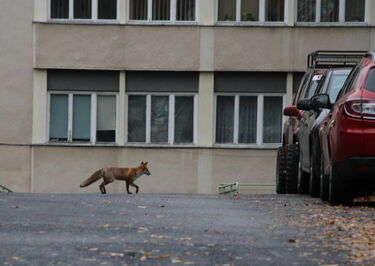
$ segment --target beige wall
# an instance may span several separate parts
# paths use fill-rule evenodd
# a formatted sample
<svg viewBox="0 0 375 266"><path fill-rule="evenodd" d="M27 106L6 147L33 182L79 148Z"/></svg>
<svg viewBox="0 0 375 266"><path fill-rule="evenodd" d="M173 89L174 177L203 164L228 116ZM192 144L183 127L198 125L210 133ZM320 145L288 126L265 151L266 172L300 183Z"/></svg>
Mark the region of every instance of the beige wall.
<svg viewBox="0 0 375 266"><path fill-rule="evenodd" d="M30 192L31 188L31 148L28 146L0 146L0 184L8 188L13 191L18 192Z"/></svg>
<svg viewBox="0 0 375 266"><path fill-rule="evenodd" d="M368 50L373 47L374 31L368 27L275 27L224 27L176 26L136 26L114 25L71 25L49 24L35 24L36 38L36 67L40 68L113 69L138 70L199 70L210 71L214 70L265 71L305 71L307 54L318 49L362 50Z"/></svg>
<svg viewBox="0 0 375 266"><path fill-rule="evenodd" d="M33 1L13 0L1 0L0 7L0 123L1 127L0 134L0 143L31 143L32 119L33 54L33 30L32 26L33 10Z"/></svg>
<svg viewBox="0 0 375 266"><path fill-rule="evenodd" d="M79 188L79 184L96 170L106 166L125 167L132 167L138 165L140 161L148 161L151 176L143 176L135 182L140 186L140 191L146 193L217 193L219 183L225 182L260 183L274 183L274 169L276 152L269 150L243 150L221 149L154 149L132 148L74 147L57 147L33 146L33 192L79 193L99 193L99 181L86 188ZM126 187L124 182L117 181L107 186L108 193L125 193Z"/></svg>

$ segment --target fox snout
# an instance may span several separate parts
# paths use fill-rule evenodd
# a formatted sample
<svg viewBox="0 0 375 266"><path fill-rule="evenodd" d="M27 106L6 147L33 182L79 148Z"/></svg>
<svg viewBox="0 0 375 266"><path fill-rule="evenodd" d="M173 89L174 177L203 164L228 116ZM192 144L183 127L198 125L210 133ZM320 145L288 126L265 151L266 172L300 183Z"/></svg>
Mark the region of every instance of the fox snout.
<svg viewBox="0 0 375 266"><path fill-rule="evenodd" d="M146 171L145 174L149 176L152 174L148 171Z"/></svg>

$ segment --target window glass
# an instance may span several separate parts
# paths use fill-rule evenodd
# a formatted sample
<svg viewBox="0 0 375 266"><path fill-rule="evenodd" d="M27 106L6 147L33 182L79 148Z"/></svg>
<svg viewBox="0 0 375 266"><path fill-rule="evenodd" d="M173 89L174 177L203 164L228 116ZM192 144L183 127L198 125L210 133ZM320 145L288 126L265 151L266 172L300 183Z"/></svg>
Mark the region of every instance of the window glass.
<svg viewBox="0 0 375 266"><path fill-rule="evenodd" d="M51 18L69 19L69 0L51 0Z"/></svg>
<svg viewBox="0 0 375 266"><path fill-rule="evenodd" d="M170 0L153 0L152 13L152 19L155 20L170 20Z"/></svg>
<svg viewBox="0 0 375 266"><path fill-rule="evenodd" d="M316 4L316 0L298 0L297 5L297 21L300 22L315 22Z"/></svg>
<svg viewBox="0 0 375 266"><path fill-rule="evenodd" d="M146 142L146 96L131 95L128 99L128 142Z"/></svg>
<svg viewBox="0 0 375 266"><path fill-rule="evenodd" d="M194 116L194 96L175 96L175 126L174 139L175 143L193 143Z"/></svg>
<svg viewBox="0 0 375 266"><path fill-rule="evenodd" d="M304 99L305 98L310 98L314 95L317 88L322 78L322 75L320 74L313 76L311 81L310 82L309 87L308 85L305 95Z"/></svg>
<svg viewBox="0 0 375 266"><path fill-rule="evenodd" d="M352 22L362 22L364 21L365 7L365 0L346 0L345 5L346 3L345 10L345 21Z"/></svg>
<svg viewBox="0 0 375 266"><path fill-rule="evenodd" d="M259 0L242 0L241 3L241 21L259 21Z"/></svg>
<svg viewBox="0 0 375 266"><path fill-rule="evenodd" d="M92 1L90 0L74 0L74 18L77 19L91 19Z"/></svg>
<svg viewBox="0 0 375 266"><path fill-rule="evenodd" d="M328 88L328 92L330 100L331 103L335 103L338 95L347 77L347 75L333 75L330 81L330 83Z"/></svg>
<svg viewBox="0 0 375 266"><path fill-rule="evenodd" d="M265 7L266 21L284 21L284 0L265 0Z"/></svg>
<svg viewBox="0 0 375 266"><path fill-rule="evenodd" d="M151 142L158 143L168 143L168 133L169 111L169 96L152 96L151 99Z"/></svg>
<svg viewBox="0 0 375 266"><path fill-rule="evenodd" d="M130 0L130 20L147 20L148 6L148 1L146 0Z"/></svg>
<svg viewBox="0 0 375 266"><path fill-rule="evenodd" d="M176 7L176 20L181 21L194 21L195 19L195 0L177 0Z"/></svg>
<svg viewBox="0 0 375 266"><path fill-rule="evenodd" d="M235 21L236 19L236 0L218 0L218 20L221 21Z"/></svg>
<svg viewBox="0 0 375 266"><path fill-rule="evenodd" d="M91 95L74 95L73 98L73 141L89 141L90 139L91 116Z"/></svg>
<svg viewBox="0 0 375 266"><path fill-rule="evenodd" d="M375 69L373 69L375 68L371 69L369 73L365 84L365 88L370 91L375 92Z"/></svg>
<svg viewBox="0 0 375 266"><path fill-rule="evenodd" d="M50 140L67 140L68 124L68 95L51 94L50 101L50 130L49 134L50 136Z"/></svg>
<svg viewBox="0 0 375 266"><path fill-rule="evenodd" d="M283 101L282 97L274 96L268 96L264 98L264 107L263 130L263 143L280 143L281 141L282 113Z"/></svg>
<svg viewBox="0 0 375 266"><path fill-rule="evenodd" d="M256 143L257 121L257 96L240 96L239 111L239 143Z"/></svg>
<svg viewBox="0 0 375 266"><path fill-rule="evenodd" d="M98 0L98 19L116 19L117 13L117 5L116 0Z"/></svg>
<svg viewBox="0 0 375 266"><path fill-rule="evenodd" d="M339 0L321 0L321 22L338 22L339 18Z"/></svg>
<svg viewBox="0 0 375 266"><path fill-rule="evenodd" d="M234 106L235 96L217 96L217 101L216 124L216 143L233 143L234 139Z"/></svg>
<svg viewBox="0 0 375 266"><path fill-rule="evenodd" d="M98 95L97 98L97 123L96 140L100 142L115 142L116 120L116 96Z"/></svg>

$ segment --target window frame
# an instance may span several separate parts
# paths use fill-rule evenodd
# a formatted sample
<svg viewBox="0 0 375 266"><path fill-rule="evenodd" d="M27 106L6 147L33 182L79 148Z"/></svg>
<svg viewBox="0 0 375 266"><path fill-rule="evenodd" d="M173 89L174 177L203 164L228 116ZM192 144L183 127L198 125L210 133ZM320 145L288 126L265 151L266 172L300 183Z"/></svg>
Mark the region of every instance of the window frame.
<svg viewBox="0 0 375 266"><path fill-rule="evenodd" d="M92 14L91 18L87 19L74 18L74 0L67 0L69 1L69 5L68 18L52 18L51 15L51 1L53 0L47 0L47 16L49 21L58 22L63 22L70 21L86 23L93 22L106 24L107 23L119 23L120 21L120 4L121 0L116 0L116 18L114 19L98 19L98 0L92 0L91 7L91 14Z"/></svg>
<svg viewBox="0 0 375 266"><path fill-rule="evenodd" d="M233 21L219 21L219 0L215 0L215 21L217 25L241 25L245 26L252 25L256 25L279 26L285 26L287 22L288 10L288 0L284 0L284 20L282 21L266 21L266 0L259 0L259 11L258 15L259 19L258 21L241 21L241 4L242 0L236 0L236 19Z"/></svg>
<svg viewBox="0 0 375 266"><path fill-rule="evenodd" d="M134 20L130 19L130 0L125 0L126 11L125 14L125 20L127 24L147 24L160 25L177 24L194 25L198 24L199 18L199 11L200 1L202 0L195 0L195 20L188 21L178 20L176 19L177 15L176 9L177 7L177 0L170 0L170 19L168 20L153 20L152 17L152 4L153 0L146 0L148 1L147 6L147 19L145 20ZM207 0L203 0L201 1L205 1Z"/></svg>
<svg viewBox="0 0 375 266"><path fill-rule="evenodd" d="M364 14L364 21L362 22L355 22L345 21L345 16L346 0L339 0L339 20L336 22L321 22L321 1L323 0L316 0L315 15L315 21L309 22L303 22L297 21L298 17L298 0L296 0L295 3L294 11L295 17L295 25L298 26L318 26L316 25L323 26L361 26L368 25L369 21L369 1L371 0L363 0L365 1Z"/></svg>
<svg viewBox="0 0 375 266"><path fill-rule="evenodd" d="M214 93L214 118L213 146L216 147L239 148L276 148L280 146L282 142L282 137L279 143L263 143L263 135L264 102L264 98L273 96L282 97L282 110L286 105L286 93ZM257 120L256 139L255 143L238 143L239 135L239 105L241 96L257 96ZM216 143L217 109L217 96L234 96L234 125L233 132L234 130L233 142L229 143ZM281 126L281 137L283 134L283 125L285 121L285 117L286 116L282 115Z"/></svg>
<svg viewBox="0 0 375 266"><path fill-rule="evenodd" d="M76 144L101 145L113 145L119 142L119 93L113 92L101 92L79 91L48 91L47 116L47 140L49 144L68 144L72 145ZM115 137L115 141L111 142L96 142L97 120L97 97L102 95L109 96L116 96L116 120ZM55 94L60 95L68 95L68 124L67 141L50 141L50 122L51 95ZM91 101L91 108L90 113L91 117L90 128L90 141L73 141L73 95L90 95Z"/></svg>
<svg viewBox="0 0 375 266"><path fill-rule="evenodd" d="M178 93L160 92L156 93L152 92L126 92L125 107L125 144L128 146L166 146L189 147L197 145L198 115L198 93ZM193 143L184 143L180 144L174 142L174 133L175 135L174 126L175 102L175 96L188 96L193 97L193 128ZM169 96L169 105L168 134L168 143L159 143L151 142L151 96ZM145 142L128 142L128 121L129 96L146 96L146 138Z"/></svg>

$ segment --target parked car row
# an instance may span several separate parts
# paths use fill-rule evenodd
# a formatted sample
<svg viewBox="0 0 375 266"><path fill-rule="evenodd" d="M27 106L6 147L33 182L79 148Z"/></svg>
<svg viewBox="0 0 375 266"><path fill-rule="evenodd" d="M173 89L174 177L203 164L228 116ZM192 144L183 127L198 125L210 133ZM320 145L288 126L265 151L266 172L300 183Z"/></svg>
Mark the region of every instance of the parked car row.
<svg viewBox="0 0 375 266"><path fill-rule="evenodd" d="M289 117L284 125L283 145L278 150L276 177L277 186L276 193L300 193L318 197L333 204L351 204L354 197L372 194L375 190L375 52L338 52L330 54L333 64L329 66L327 52L318 51L309 56L309 62L313 61L302 80L298 91L293 101L293 105L285 108L283 114ZM320 53L324 58L324 68L319 62Z"/></svg>

